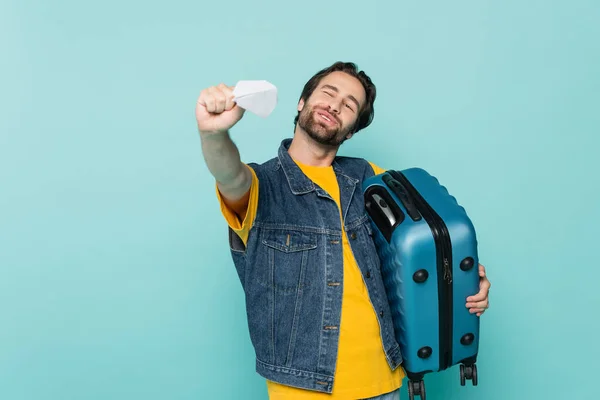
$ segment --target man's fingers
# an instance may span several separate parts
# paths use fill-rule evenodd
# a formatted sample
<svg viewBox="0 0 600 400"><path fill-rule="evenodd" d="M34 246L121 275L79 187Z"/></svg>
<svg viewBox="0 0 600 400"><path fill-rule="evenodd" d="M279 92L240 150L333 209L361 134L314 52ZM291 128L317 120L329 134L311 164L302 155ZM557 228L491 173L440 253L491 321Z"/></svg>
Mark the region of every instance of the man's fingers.
<svg viewBox="0 0 600 400"><path fill-rule="evenodd" d="M487 296L489 292L491 285L490 281L486 278L484 278L480 280L480 291L476 295L468 297L466 301L479 301L484 300Z"/></svg>
<svg viewBox="0 0 600 400"><path fill-rule="evenodd" d="M466 301L467 300L469 302L477 302L482 301L486 298L487 294L487 290L484 289L486 288L482 288L479 293L478 293L475 295L467 297Z"/></svg>
<svg viewBox="0 0 600 400"><path fill-rule="evenodd" d="M206 111L210 113L214 113L216 108L216 100L214 96L212 94L210 89L207 89L204 98L204 102L206 107Z"/></svg>
<svg viewBox="0 0 600 400"><path fill-rule="evenodd" d="M234 99L233 90L234 87L230 87L222 83L218 85L218 89L222 92L225 97L225 102L224 111L228 111L232 110L235 106L236 104L233 99Z"/></svg>
<svg viewBox="0 0 600 400"><path fill-rule="evenodd" d="M230 87L222 83L215 87L227 97L233 97L233 91L234 87Z"/></svg>
<svg viewBox="0 0 600 400"><path fill-rule="evenodd" d="M480 282L480 291L490 292L489 291L489 290L491 287L491 283L487 278L483 278Z"/></svg>
<svg viewBox="0 0 600 400"><path fill-rule="evenodd" d="M211 112L219 114L223 112L225 108L226 99L225 96L221 90L216 87L213 87L209 89L210 97L214 98L214 102L215 106L213 111Z"/></svg>
<svg viewBox="0 0 600 400"><path fill-rule="evenodd" d="M226 89L230 91L232 93L235 88L235 86L230 86L226 85L223 83L222 83L218 85L219 88L223 90Z"/></svg>
<svg viewBox="0 0 600 400"><path fill-rule="evenodd" d="M217 101L216 113L221 113L225 111L229 111L233 109L236 104L233 100L234 99L233 90L229 87L222 83L214 88L214 96L216 97Z"/></svg>
<svg viewBox="0 0 600 400"><path fill-rule="evenodd" d="M225 111L232 110L236 105L233 99L234 99L233 91L234 87L230 87L222 83L219 85L207 88L202 91L199 97L198 102L199 105L205 107L207 112L215 114L219 114Z"/></svg>
<svg viewBox="0 0 600 400"><path fill-rule="evenodd" d="M198 98L197 103L202 106L205 107L206 105L205 94L204 96L205 91L203 90L202 90Z"/></svg>
<svg viewBox="0 0 600 400"><path fill-rule="evenodd" d="M485 300L484 301L472 302L467 302L465 307L470 308L485 309L489 308L489 301Z"/></svg>
<svg viewBox="0 0 600 400"><path fill-rule="evenodd" d="M482 308L474 308L469 310L469 312L472 314L478 314L478 316L484 313L486 310Z"/></svg>
<svg viewBox="0 0 600 400"><path fill-rule="evenodd" d="M233 99L234 99L234 97L232 93L228 93L230 94L226 94L226 97L225 110L228 111L232 110L236 105L236 104Z"/></svg>

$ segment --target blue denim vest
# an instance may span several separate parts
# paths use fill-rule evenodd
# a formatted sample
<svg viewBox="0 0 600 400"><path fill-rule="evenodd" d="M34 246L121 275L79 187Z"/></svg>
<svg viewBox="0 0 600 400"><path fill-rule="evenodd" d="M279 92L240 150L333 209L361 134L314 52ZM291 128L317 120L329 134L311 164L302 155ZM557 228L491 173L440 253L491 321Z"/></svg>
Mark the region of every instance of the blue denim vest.
<svg viewBox="0 0 600 400"><path fill-rule="evenodd" d="M338 206L328 194L306 177L287 152L292 139L284 139L279 149L278 156L262 164L249 163L259 178L259 203L256 217L245 246L233 231L229 231L229 243L234 263L245 293L246 309L250 336L256 355L256 371L265 378L279 383L316 391L331 393L336 365L342 300L343 282L342 230ZM395 338L391 314L382 279L379 260L372 238L373 233L365 210L361 182L374 173L369 163L362 159L338 156L332 164L340 187L342 213L351 248L361 272L380 325L383 350L391 369L396 369L402 361L400 348Z"/></svg>

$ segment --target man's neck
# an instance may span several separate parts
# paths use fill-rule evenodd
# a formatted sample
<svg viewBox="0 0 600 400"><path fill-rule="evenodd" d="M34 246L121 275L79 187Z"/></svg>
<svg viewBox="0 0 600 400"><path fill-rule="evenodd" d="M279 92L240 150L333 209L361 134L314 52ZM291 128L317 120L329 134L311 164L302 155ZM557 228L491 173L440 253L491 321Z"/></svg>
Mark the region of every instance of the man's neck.
<svg viewBox="0 0 600 400"><path fill-rule="evenodd" d="M325 146L315 141L299 129L297 129L290 145L288 152L292 158L305 165L326 167L331 165L338 151L338 147Z"/></svg>

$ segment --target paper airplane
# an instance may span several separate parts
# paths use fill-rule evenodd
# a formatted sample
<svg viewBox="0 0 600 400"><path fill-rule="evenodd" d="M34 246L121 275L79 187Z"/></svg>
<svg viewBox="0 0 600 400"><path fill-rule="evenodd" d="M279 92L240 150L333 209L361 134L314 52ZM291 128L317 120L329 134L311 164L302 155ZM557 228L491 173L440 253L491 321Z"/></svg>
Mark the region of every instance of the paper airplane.
<svg viewBox="0 0 600 400"><path fill-rule="evenodd" d="M277 102L277 88L272 84L265 80L244 80L238 82L233 90L234 100L240 107L249 111L259 116L264 118L271 114L275 107Z"/></svg>

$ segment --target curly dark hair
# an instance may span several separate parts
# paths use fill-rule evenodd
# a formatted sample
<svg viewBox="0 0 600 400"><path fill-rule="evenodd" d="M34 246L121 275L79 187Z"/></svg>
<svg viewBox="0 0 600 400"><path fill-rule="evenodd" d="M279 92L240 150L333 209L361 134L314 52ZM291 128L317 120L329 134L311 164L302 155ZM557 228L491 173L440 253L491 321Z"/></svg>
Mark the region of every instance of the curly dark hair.
<svg viewBox="0 0 600 400"><path fill-rule="evenodd" d="M352 133L356 133L370 125L374 117L374 103L376 96L376 88L370 77L364 71L360 71L355 63L338 61L330 66L323 69L318 72L306 83L300 96L300 99L306 101L311 95L318 85L322 78L331 73L336 71L340 71L348 74L358 79L364 87L366 94L366 102L360 111L355 125L352 130ZM294 118L294 125L298 123L300 113Z"/></svg>

